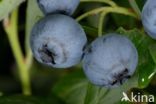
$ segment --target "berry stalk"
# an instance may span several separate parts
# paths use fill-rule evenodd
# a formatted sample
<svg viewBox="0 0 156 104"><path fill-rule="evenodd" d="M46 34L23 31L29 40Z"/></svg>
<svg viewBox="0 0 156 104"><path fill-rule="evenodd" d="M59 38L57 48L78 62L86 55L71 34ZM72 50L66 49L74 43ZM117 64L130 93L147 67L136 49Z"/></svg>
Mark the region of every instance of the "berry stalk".
<svg viewBox="0 0 156 104"><path fill-rule="evenodd" d="M18 38L17 26L18 20L17 22L18 18L18 10L16 10L11 14L11 18L8 18L4 19L4 28L6 32L11 46L16 62L18 66L19 72L19 76L21 81L23 94L26 95L31 95L30 79L29 74L29 70L24 62L24 57L21 50L20 45Z"/></svg>

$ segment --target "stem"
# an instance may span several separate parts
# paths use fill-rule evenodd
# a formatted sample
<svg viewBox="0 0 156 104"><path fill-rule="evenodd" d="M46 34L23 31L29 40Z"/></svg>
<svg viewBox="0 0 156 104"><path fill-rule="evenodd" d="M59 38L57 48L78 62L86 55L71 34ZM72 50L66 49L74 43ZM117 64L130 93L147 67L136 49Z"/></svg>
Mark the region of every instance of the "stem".
<svg viewBox="0 0 156 104"><path fill-rule="evenodd" d="M137 14L140 19L141 16L141 12L135 0L128 0L130 4L133 9Z"/></svg>
<svg viewBox="0 0 156 104"><path fill-rule="evenodd" d="M29 50L27 52L26 59L26 63L25 63L27 66L28 70L29 70L32 64L33 60L32 52L31 51L29 47Z"/></svg>
<svg viewBox="0 0 156 104"><path fill-rule="evenodd" d="M80 16L75 20L80 21L85 18L92 15L95 15L102 12L108 12L111 13L109 12L115 13L127 15L133 17L137 19L139 19L137 15L129 10L129 9L122 7L100 7L102 8L98 8L85 13Z"/></svg>
<svg viewBox="0 0 156 104"><path fill-rule="evenodd" d="M98 28L98 35L99 37L102 36L103 30L103 22L104 24L105 16L110 12L102 12L100 16Z"/></svg>
<svg viewBox="0 0 156 104"><path fill-rule="evenodd" d="M113 7L118 5L114 2L110 0L81 0L81 2L95 2L104 3L109 5Z"/></svg>
<svg viewBox="0 0 156 104"><path fill-rule="evenodd" d="M4 28L6 32L11 46L16 62L18 66L20 78L22 86L22 90L24 95L30 95L31 93L30 80L29 73L29 69L28 71L27 67L24 62L24 57L21 50L20 45L18 38L18 30L17 32L18 28L17 26L18 22L17 24L18 20L17 22L18 18L18 10L16 10L11 14L11 18L9 19L10 18L6 18L4 21Z"/></svg>

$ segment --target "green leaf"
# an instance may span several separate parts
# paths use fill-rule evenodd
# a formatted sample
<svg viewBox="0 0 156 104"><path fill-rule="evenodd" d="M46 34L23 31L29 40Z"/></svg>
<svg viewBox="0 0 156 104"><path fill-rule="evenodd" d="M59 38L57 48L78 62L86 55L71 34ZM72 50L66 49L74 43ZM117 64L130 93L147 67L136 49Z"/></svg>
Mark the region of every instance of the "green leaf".
<svg viewBox="0 0 156 104"><path fill-rule="evenodd" d="M84 100L84 104L97 104L99 99L98 98L99 93L100 89L100 88L89 83L88 84L87 89L86 96Z"/></svg>
<svg viewBox="0 0 156 104"><path fill-rule="evenodd" d="M85 101L81 99L85 99L85 94L87 89L88 83L87 79L85 78L83 73L82 71L80 72L81 71L77 71L73 73L71 73L68 75L60 79L60 81L54 86L53 90L54 94L55 94L61 98L62 98L62 100L66 102L68 104L83 104L84 102Z"/></svg>
<svg viewBox="0 0 156 104"><path fill-rule="evenodd" d="M9 13L13 11L13 9L14 9L18 6L23 2L26 0L0 0L0 21L5 18L5 17L9 15Z"/></svg>

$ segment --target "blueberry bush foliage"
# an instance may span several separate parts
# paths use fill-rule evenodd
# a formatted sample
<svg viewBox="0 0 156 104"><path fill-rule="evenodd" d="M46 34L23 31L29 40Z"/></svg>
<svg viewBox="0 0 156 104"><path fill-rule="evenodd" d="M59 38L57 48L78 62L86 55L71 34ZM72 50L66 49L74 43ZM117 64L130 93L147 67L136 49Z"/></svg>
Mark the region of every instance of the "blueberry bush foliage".
<svg viewBox="0 0 156 104"><path fill-rule="evenodd" d="M29 42L29 38L31 30L33 26L37 21L43 17L43 14L40 10L37 4L36 0L0 0L0 19L1 23L0 32L0 37L6 38L8 39L4 39L0 38L1 40L5 40L10 45L4 45L0 47L1 54L6 52L1 51L6 51L6 47L11 49L14 58L12 64L8 64L11 71L11 78L9 79L6 74L4 78L2 74L0 74L0 104L122 104L121 100L122 96L122 92L126 92L128 94L133 91L138 92L138 91L144 94L151 94L156 95L156 81L155 83L156 77L155 78L156 68L156 41L149 37L142 26L140 17L142 8L146 0L82 0L79 6L73 16L83 27L87 35L89 42L93 40L97 37L109 32L115 32L120 33L127 36L135 45L138 51L139 57L139 63L136 70L135 74L125 83L121 86L116 88L109 89L104 87L99 87L91 84L85 76L82 70L82 65L79 65L69 68L69 70L59 70L51 68L45 66L40 64L34 60L30 49ZM4 56L0 55L2 57L0 62L4 60L9 60L9 57ZM124 102L124 104L131 104L131 102Z"/></svg>

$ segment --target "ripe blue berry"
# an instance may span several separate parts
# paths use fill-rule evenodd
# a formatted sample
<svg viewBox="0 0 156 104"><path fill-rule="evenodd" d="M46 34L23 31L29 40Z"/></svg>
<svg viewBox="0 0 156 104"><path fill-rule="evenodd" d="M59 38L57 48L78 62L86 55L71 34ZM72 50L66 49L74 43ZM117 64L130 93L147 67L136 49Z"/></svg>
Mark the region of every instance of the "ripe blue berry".
<svg viewBox="0 0 156 104"><path fill-rule="evenodd" d="M87 41L87 39L84 31L80 25L73 19L72 18L65 15L59 14L55 14L53 15L49 15L40 20L33 28L31 34L30 40L31 48L35 58L41 63L57 68L65 68L70 67L79 63L82 57L83 53L83 49Z"/></svg>
<svg viewBox="0 0 156 104"><path fill-rule="evenodd" d="M144 27L145 30L148 34L149 35L154 39L156 39L156 0L147 0L143 8L141 18L142 19L142 23Z"/></svg>
<svg viewBox="0 0 156 104"><path fill-rule="evenodd" d="M68 15L72 15L73 13L76 9L80 2L80 0L37 0L38 4L40 8L43 12L44 14L59 13L65 14Z"/></svg>
<svg viewBox="0 0 156 104"><path fill-rule="evenodd" d="M86 49L83 61L83 68L86 75L91 82L96 85L108 87L113 87L118 86L125 82L127 79L131 77L135 70L138 62L138 55L137 51L135 47L129 39L124 36L116 34L117 33L112 33L105 36L100 37L98 38L94 41L92 43L88 49Z"/></svg>

